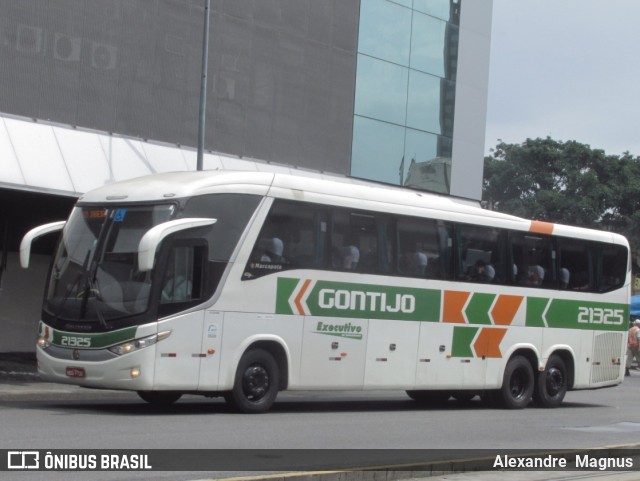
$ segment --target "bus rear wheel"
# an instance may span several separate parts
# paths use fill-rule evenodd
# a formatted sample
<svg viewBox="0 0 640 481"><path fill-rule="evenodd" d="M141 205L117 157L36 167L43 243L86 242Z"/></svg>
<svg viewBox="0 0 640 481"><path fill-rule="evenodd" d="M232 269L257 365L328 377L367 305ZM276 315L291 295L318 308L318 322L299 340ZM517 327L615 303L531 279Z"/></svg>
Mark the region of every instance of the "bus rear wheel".
<svg viewBox="0 0 640 481"><path fill-rule="evenodd" d="M538 405L547 408L554 408L559 406L562 402L568 389L568 377L566 365L562 358L556 355L551 355L547 362L544 371L539 374L535 391L534 392L534 399Z"/></svg>
<svg viewBox="0 0 640 481"><path fill-rule="evenodd" d="M182 393L169 391L138 391L137 393L141 399L153 405L162 406L167 406L172 404L181 399Z"/></svg>
<svg viewBox="0 0 640 481"><path fill-rule="evenodd" d="M242 357L239 363L235 378L234 386L232 391L225 393L224 397L227 403L235 410L245 413L262 413L269 410L277 397L280 377L277 363L270 353L262 349L253 349L246 352Z"/></svg>
<svg viewBox="0 0 640 481"><path fill-rule="evenodd" d="M523 409L530 403L534 389L534 378L533 369L530 362L524 356L516 356L508 361L504 374L502 388L496 393L497 399L502 406L509 409Z"/></svg>

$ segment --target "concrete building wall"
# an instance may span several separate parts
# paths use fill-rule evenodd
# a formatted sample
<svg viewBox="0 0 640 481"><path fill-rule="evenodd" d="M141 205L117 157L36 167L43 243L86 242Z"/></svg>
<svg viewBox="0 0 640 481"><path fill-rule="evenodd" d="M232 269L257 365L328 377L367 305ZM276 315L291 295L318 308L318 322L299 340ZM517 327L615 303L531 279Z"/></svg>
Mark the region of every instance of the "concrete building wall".
<svg viewBox="0 0 640 481"><path fill-rule="evenodd" d="M493 0L463 1L462 8L458 62L458 75L457 80L452 153L451 194L481 200L482 193L483 166L489 72L490 40Z"/></svg>
<svg viewBox="0 0 640 481"><path fill-rule="evenodd" d="M204 6L202 0L118 0L100 1L78 0L0 0L0 112L170 143L195 146L197 142ZM213 0L211 12L207 114L205 146L209 150L349 174L355 62L360 0Z"/></svg>

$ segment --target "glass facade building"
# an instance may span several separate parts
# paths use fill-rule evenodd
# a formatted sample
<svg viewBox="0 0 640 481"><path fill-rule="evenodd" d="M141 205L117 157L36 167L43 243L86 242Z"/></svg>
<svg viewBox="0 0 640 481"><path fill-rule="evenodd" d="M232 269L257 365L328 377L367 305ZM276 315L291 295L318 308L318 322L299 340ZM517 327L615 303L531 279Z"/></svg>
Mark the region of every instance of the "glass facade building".
<svg viewBox="0 0 640 481"><path fill-rule="evenodd" d="M449 194L451 186L451 165L460 16L460 0L361 0L357 63L351 169L352 176Z"/></svg>
<svg viewBox="0 0 640 481"><path fill-rule="evenodd" d="M354 177L480 200L481 195L492 7L492 0L211 0L204 169L313 171ZM195 169L199 110L204 0L0 0L0 204L6 208L0 209L0 322L5 328L0 350L31 350L51 246L42 244L28 271L18 267L19 240L30 227L65 218L77 196L94 187L147 174Z"/></svg>

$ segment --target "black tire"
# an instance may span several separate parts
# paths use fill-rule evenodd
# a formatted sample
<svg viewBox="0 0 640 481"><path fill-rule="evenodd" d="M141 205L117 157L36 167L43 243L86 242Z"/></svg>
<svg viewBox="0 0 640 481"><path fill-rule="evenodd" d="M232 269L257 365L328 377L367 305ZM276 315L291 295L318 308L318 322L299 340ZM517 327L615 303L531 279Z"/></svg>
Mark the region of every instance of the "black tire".
<svg viewBox="0 0 640 481"><path fill-rule="evenodd" d="M449 391L425 390L409 390L405 393L413 400L422 404L429 405L441 405L447 402L451 395Z"/></svg>
<svg viewBox="0 0 640 481"><path fill-rule="evenodd" d="M277 397L279 387L280 377L278 366L273 356L268 352L262 349L253 349L246 352L240 360L236 373L233 390L224 394L225 400L233 409L243 413L263 413L269 410Z"/></svg>
<svg viewBox="0 0 640 481"><path fill-rule="evenodd" d="M547 408L554 408L559 406L562 402L568 389L568 374L566 365L562 358L556 355L552 355L547 362L544 371L539 374L534 393L534 399L538 405Z"/></svg>
<svg viewBox="0 0 640 481"><path fill-rule="evenodd" d="M181 399L182 393L170 391L138 391L137 393L141 399L153 405L162 406L167 406L172 404Z"/></svg>
<svg viewBox="0 0 640 481"><path fill-rule="evenodd" d="M502 406L508 409L523 409L530 403L533 393L535 384L534 379L533 369L530 362L524 356L516 356L508 361L504 374L502 387L497 394L497 399Z"/></svg>

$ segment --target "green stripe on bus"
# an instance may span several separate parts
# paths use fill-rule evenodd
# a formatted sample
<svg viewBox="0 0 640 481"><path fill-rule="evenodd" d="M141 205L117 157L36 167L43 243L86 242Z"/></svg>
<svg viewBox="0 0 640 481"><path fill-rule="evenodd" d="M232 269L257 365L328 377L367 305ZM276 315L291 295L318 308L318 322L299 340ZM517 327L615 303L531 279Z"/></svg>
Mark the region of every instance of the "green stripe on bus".
<svg viewBox="0 0 640 481"><path fill-rule="evenodd" d="M625 304L607 304L595 302L575 301L558 299L554 299L551 303L545 317L549 327L597 330L605 330L609 331L613 330L624 331L628 330L629 306Z"/></svg>
<svg viewBox="0 0 640 481"><path fill-rule="evenodd" d="M73 348L89 348L94 349L105 348L131 340L135 338L137 327L131 327L105 333L76 333L54 330L53 331L52 345Z"/></svg>
<svg viewBox="0 0 640 481"><path fill-rule="evenodd" d="M441 290L383 286L367 284L344 283L329 281L317 281L308 293L305 285L298 279L278 278L278 284L276 306L276 314L301 314L307 311L310 315L352 318L386 319L440 322ZM300 308L306 311L299 312Z"/></svg>
<svg viewBox="0 0 640 481"><path fill-rule="evenodd" d="M341 283L326 281L318 281L314 287L307 301L309 310L312 315L317 315L356 318L408 320L439 322L440 314L441 291L437 290L395 287L363 284Z"/></svg>
<svg viewBox="0 0 640 481"><path fill-rule="evenodd" d="M300 279L284 278L278 278L277 283L276 309L276 313L283 314L289 314L287 315L295 314L289 303L289 299L292 295Z"/></svg>
<svg viewBox="0 0 640 481"><path fill-rule="evenodd" d="M277 284L276 314L352 318L441 322L441 307L443 300L443 291L439 290L326 281L280 277ZM525 326L530 327L543 327L594 330L624 331L628 328L629 304L528 297L526 303ZM490 311L498 295L486 293L473 293L464 312L470 324L483 325L492 325Z"/></svg>
<svg viewBox="0 0 640 481"><path fill-rule="evenodd" d="M459 326L455 326L453 332L452 351L451 353L452 357L475 357L474 353L471 347L471 344L477 333L479 328L475 327Z"/></svg>
<svg viewBox="0 0 640 481"><path fill-rule="evenodd" d="M492 323L491 319L489 316L489 311L496 297L494 294L488 294L474 293L465 311L469 323L476 324L491 325Z"/></svg>
<svg viewBox="0 0 640 481"><path fill-rule="evenodd" d="M527 312L526 325L530 327L544 327L578 329L591 330L624 331L628 330L629 304L600 303L602 302L568 300L564 299L527 298Z"/></svg>
<svg viewBox="0 0 640 481"><path fill-rule="evenodd" d="M550 300L546 298L528 297L526 303L527 301L526 310L526 326L531 327L545 327L543 316L544 312Z"/></svg>

